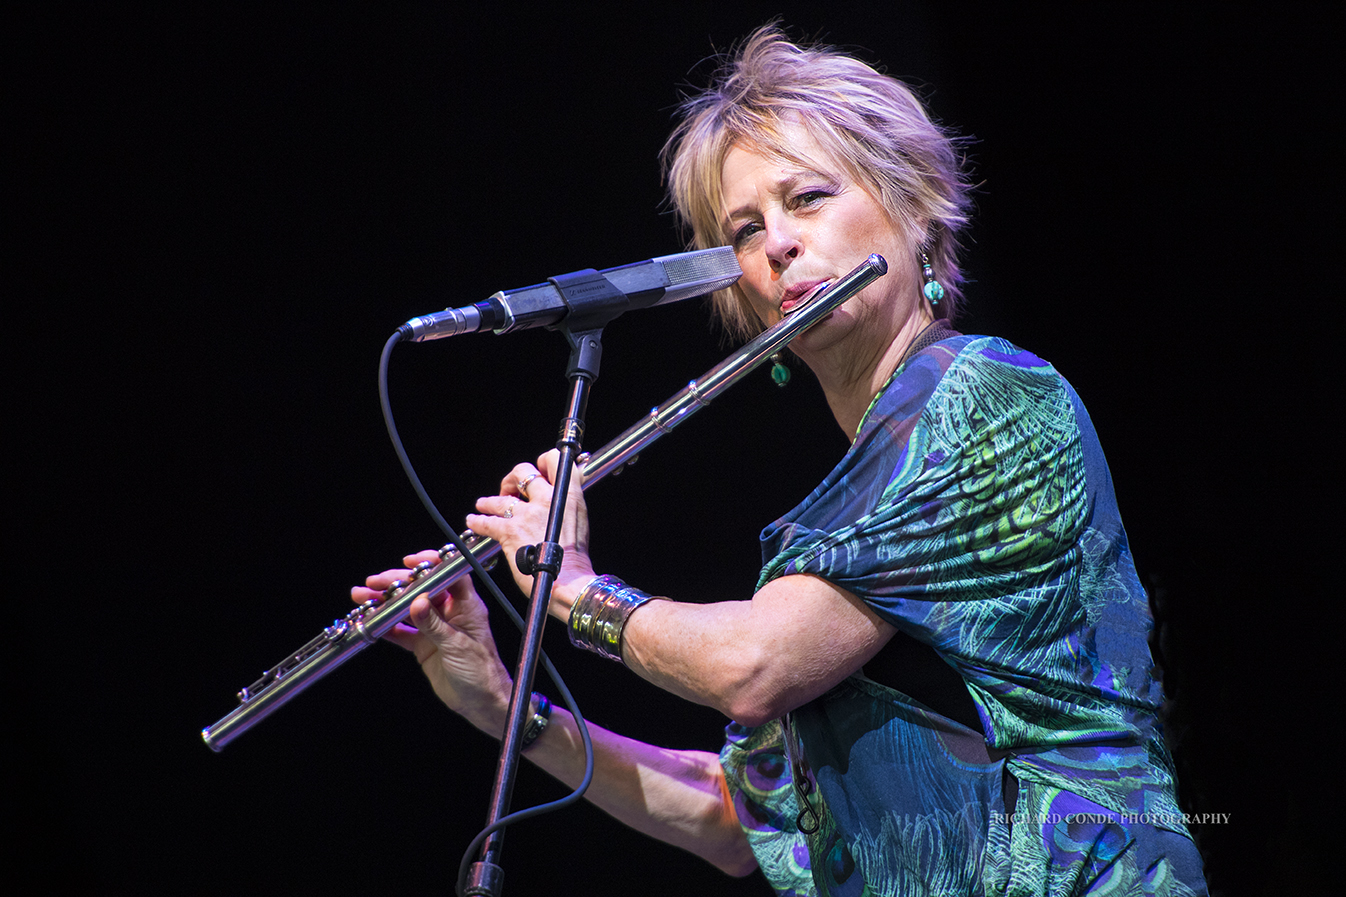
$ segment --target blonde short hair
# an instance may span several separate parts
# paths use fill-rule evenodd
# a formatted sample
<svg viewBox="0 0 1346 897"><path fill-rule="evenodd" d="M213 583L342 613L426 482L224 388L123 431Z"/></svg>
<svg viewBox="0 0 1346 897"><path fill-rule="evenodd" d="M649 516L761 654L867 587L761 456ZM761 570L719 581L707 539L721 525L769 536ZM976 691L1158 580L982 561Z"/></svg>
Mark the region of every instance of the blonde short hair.
<svg viewBox="0 0 1346 897"><path fill-rule="evenodd" d="M957 233L966 224L970 200L958 141L933 122L919 100L905 84L852 57L827 48L795 45L773 24L755 31L723 65L707 89L682 101L681 119L661 152L671 203L682 224L690 230L695 249L725 245L721 175L726 154L738 142L798 164L809 164L784 140L782 124L800 124L852 180L868 189L903 231L918 239L946 293L937 312L952 319L961 298ZM732 335L746 339L763 329L738 286L714 294L716 315Z"/></svg>

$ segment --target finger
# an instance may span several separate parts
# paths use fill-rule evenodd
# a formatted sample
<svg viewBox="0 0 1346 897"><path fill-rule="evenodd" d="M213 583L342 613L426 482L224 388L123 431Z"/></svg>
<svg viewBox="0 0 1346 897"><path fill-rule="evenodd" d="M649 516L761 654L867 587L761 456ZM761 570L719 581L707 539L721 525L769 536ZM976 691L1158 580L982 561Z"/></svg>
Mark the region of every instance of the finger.
<svg viewBox="0 0 1346 897"><path fill-rule="evenodd" d="M408 619L416 626L416 636L409 639L418 661L422 664L437 648L451 652L455 650L454 646L463 643L464 635L445 618L452 612L447 606L435 607L423 597L418 597L412 604Z"/></svg>
<svg viewBox="0 0 1346 897"><path fill-rule="evenodd" d="M551 481L544 473L540 472L522 481L525 501L537 506L549 506L553 490Z"/></svg>
<svg viewBox="0 0 1346 897"><path fill-rule="evenodd" d="M393 569L367 577L365 586L351 587L351 598L354 603L361 604L371 600L382 600L386 591L393 582L407 577L411 571L404 569Z"/></svg>
<svg viewBox="0 0 1346 897"><path fill-rule="evenodd" d="M414 554L408 555L403 558L403 563L409 568L413 568L422 563L430 563L437 564L441 559L438 549L426 549Z"/></svg>
<svg viewBox="0 0 1346 897"><path fill-rule="evenodd" d="M554 483L559 465L560 454L558 449L552 449L537 458L537 467L543 474L549 483Z"/></svg>
<svg viewBox="0 0 1346 897"><path fill-rule="evenodd" d="M556 481L560 465L560 454L558 450L554 449L538 457L538 465L548 485L546 496L549 501L552 493L552 487ZM572 466L571 475L572 490L582 485L584 481L584 472L582 467L577 464Z"/></svg>
<svg viewBox="0 0 1346 897"><path fill-rule="evenodd" d="M411 571L405 568L393 568L367 577L365 584L368 588L380 591L386 590L394 581L407 578Z"/></svg>
<svg viewBox="0 0 1346 897"><path fill-rule="evenodd" d="M384 634L384 638L404 649L416 653L417 644L421 636L417 629L404 623L398 623L390 630Z"/></svg>
<svg viewBox="0 0 1346 897"><path fill-rule="evenodd" d="M363 604L373 599L382 597L383 590L357 586L352 588L350 593L352 602L358 605Z"/></svg>
<svg viewBox="0 0 1346 897"><path fill-rule="evenodd" d="M537 477L540 473L535 466L525 462L518 464L501 480L501 495L517 495L527 499L526 486L521 490L520 485L525 481Z"/></svg>
<svg viewBox="0 0 1346 897"><path fill-rule="evenodd" d="M479 498L476 503L477 510L484 514L509 519L515 516L522 502L520 498L513 495L497 495Z"/></svg>
<svg viewBox="0 0 1346 897"><path fill-rule="evenodd" d="M429 600L420 595L413 602L409 610L408 620L397 624L382 637L413 653L418 663L423 665L428 658L433 655L439 646L438 643L449 629Z"/></svg>

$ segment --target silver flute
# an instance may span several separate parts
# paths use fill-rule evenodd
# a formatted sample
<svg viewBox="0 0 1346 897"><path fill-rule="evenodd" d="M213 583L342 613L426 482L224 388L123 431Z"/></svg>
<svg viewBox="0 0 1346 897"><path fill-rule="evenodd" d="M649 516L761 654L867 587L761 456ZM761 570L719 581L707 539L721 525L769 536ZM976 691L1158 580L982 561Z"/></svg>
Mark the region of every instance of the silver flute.
<svg viewBox="0 0 1346 897"><path fill-rule="evenodd" d="M379 638L408 616L410 606L418 596L434 596L471 570L470 564L450 543L439 550L439 563L422 563L382 593L326 627L320 634L238 693L239 706L201 733L206 744L217 752ZM649 415L583 461L583 485L585 489L634 460L639 452L673 429L796 337L885 273L888 266L882 257L874 253L847 275L823 287L774 325L656 408ZM462 535L465 546L484 565L501 551L496 541L468 531Z"/></svg>

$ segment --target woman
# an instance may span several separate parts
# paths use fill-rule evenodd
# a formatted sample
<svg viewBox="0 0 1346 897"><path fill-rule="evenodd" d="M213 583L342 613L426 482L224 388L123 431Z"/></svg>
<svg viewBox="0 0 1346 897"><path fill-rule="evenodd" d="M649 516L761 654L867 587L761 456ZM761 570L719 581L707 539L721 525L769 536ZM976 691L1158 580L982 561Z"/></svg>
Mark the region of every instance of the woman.
<svg viewBox="0 0 1346 897"><path fill-rule="evenodd" d="M848 56L792 45L770 28L750 37L711 89L689 101L666 150L673 202L700 247L732 244L745 273L716 304L729 329L744 336L778 321L818 288L878 251L891 272L793 342L791 349L813 371L853 448L805 502L763 532L764 570L752 599L689 603L655 599L591 569L583 495L572 488L565 558L549 611L570 626L572 642L607 654L663 689L720 710L732 720L721 756L660 749L596 729L597 774L588 799L631 826L699 854L733 875L760 867L780 893L889 894L1204 893L1199 860L1180 818L1156 716L1161 697L1146 644L1148 606L1133 569L1102 454L1082 404L1049 364L998 339L962 336L947 327L959 297L956 236L968 205L957 149L904 86ZM443 702L489 734L501 734L509 688L479 601L465 580L441 600L418 599L396 641L414 652ZM541 537L555 472L555 453L510 471L498 495L480 499L468 526L501 542L506 557ZM932 651L961 677L956 697L976 708L962 723L958 699L937 709L907 696L923 683L891 673L895 660ZM557 709L525 755L566 782L577 782L583 764L572 719ZM403 571L386 571L366 583L380 591Z"/></svg>

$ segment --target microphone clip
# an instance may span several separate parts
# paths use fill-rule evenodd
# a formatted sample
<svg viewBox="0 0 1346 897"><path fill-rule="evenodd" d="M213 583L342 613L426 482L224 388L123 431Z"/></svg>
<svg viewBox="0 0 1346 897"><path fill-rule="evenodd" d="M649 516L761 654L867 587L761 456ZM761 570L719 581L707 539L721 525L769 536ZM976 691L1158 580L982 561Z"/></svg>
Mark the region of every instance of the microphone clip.
<svg viewBox="0 0 1346 897"><path fill-rule="evenodd" d="M550 573L553 578L559 576L564 550L562 546L553 542L544 542L539 544L521 546L516 553L515 562L521 573L531 576L543 571Z"/></svg>

